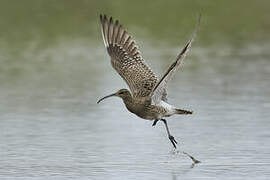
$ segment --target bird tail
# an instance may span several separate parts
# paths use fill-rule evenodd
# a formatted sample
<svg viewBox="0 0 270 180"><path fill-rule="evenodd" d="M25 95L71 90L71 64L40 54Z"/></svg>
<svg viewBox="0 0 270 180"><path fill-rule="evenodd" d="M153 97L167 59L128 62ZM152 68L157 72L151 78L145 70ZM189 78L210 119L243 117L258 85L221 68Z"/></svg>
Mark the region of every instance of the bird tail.
<svg viewBox="0 0 270 180"><path fill-rule="evenodd" d="M179 109L174 109L176 110L176 114L192 114L194 112L191 111Z"/></svg>

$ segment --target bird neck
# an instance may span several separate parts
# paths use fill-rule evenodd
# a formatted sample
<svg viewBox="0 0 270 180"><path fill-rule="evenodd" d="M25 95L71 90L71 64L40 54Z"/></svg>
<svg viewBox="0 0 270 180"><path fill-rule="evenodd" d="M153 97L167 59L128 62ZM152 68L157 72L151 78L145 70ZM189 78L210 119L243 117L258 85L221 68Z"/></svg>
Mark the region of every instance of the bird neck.
<svg viewBox="0 0 270 180"><path fill-rule="evenodd" d="M132 96L128 97L127 97L124 99L123 100L126 107L129 111L136 114L136 105L134 103Z"/></svg>
<svg viewBox="0 0 270 180"><path fill-rule="evenodd" d="M123 101L126 107L130 110L132 108L133 102L133 98L131 94L129 92L129 94L123 97L122 98Z"/></svg>
<svg viewBox="0 0 270 180"><path fill-rule="evenodd" d="M132 98L131 94L127 94L129 95L122 97L122 99L126 105L132 103L133 102L133 98Z"/></svg>

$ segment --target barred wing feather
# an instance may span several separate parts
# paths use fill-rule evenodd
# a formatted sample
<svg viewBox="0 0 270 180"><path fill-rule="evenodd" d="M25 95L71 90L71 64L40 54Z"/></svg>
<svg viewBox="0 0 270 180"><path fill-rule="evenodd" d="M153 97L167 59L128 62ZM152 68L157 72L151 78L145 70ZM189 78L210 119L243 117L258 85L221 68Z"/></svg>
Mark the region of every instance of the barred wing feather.
<svg viewBox="0 0 270 180"><path fill-rule="evenodd" d="M113 21L112 17L109 19L107 19L106 15L100 15L100 19L103 39L107 51L111 58L111 63L113 67L118 73L127 83L131 91L134 98L149 98L152 91L158 81L158 79L154 73L150 68L145 62L141 55L135 42L132 38L123 27L119 24L118 20Z"/></svg>

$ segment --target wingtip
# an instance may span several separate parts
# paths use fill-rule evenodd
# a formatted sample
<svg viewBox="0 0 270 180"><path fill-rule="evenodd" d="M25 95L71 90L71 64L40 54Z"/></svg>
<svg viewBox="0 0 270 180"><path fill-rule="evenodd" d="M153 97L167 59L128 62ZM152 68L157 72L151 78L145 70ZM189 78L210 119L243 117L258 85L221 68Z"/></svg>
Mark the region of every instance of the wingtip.
<svg viewBox="0 0 270 180"><path fill-rule="evenodd" d="M99 17L100 15L100 21L102 22L106 22L107 21L111 24L113 24L114 22L112 15L110 18L107 18L107 15L105 14L100 13ZM115 24L115 25L119 25L119 20L115 20Z"/></svg>
<svg viewBox="0 0 270 180"><path fill-rule="evenodd" d="M202 16L202 13L200 11L198 18L200 20Z"/></svg>
<svg viewBox="0 0 270 180"><path fill-rule="evenodd" d="M111 16L109 20L110 24L113 24L113 18Z"/></svg>
<svg viewBox="0 0 270 180"><path fill-rule="evenodd" d="M198 29L199 28L201 20L202 15L203 14L199 13L197 24Z"/></svg>
<svg viewBox="0 0 270 180"><path fill-rule="evenodd" d="M107 17L106 14L104 14L100 13L99 17L100 15L100 21L103 22L107 21Z"/></svg>
<svg viewBox="0 0 270 180"><path fill-rule="evenodd" d="M202 16L200 12L199 14L197 24L196 23L195 30L193 32L191 37L185 48L186 48L186 50L190 47L192 42L194 41L195 37L196 36L198 32L200 27L201 17Z"/></svg>
<svg viewBox="0 0 270 180"><path fill-rule="evenodd" d="M101 14L99 15L100 19L100 22L103 22L103 15Z"/></svg>

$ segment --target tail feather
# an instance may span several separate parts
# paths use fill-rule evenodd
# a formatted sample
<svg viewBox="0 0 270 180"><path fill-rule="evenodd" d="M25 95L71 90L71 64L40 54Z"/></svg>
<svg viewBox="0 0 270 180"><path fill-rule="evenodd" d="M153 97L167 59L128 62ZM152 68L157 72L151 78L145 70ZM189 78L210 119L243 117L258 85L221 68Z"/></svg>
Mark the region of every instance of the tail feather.
<svg viewBox="0 0 270 180"><path fill-rule="evenodd" d="M194 112L191 111L179 109L174 109L176 110L176 114L192 114Z"/></svg>

